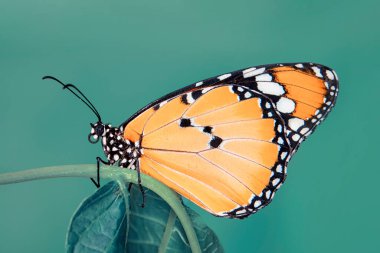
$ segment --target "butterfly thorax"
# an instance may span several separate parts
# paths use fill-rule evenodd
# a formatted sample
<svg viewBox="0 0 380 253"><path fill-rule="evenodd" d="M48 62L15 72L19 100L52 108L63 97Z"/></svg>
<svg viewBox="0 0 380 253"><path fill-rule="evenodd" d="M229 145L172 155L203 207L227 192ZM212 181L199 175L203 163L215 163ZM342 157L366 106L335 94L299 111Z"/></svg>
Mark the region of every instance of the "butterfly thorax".
<svg viewBox="0 0 380 253"><path fill-rule="evenodd" d="M124 139L123 133L119 128L113 127L110 125L105 125L105 133L102 138L102 142L103 150L109 161L112 165L116 163L121 167L135 169L135 164L137 159L140 155L139 148L139 144L132 142L128 139Z"/></svg>

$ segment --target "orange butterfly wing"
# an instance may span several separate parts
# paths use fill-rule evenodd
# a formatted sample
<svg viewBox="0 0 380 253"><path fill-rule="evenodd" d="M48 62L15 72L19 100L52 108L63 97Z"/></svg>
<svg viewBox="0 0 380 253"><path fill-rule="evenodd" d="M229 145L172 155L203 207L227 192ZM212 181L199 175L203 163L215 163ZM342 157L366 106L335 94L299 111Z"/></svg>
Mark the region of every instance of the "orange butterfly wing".
<svg viewBox="0 0 380 253"><path fill-rule="evenodd" d="M287 163L302 141L311 134L334 106L338 92L338 77L334 71L322 65L310 63L278 64L253 67L225 74L199 82L174 92L152 103L135 114L120 127L124 130L124 138L138 143L142 154L139 160L139 167L142 173L148 174L167 185L214 215L241 218L245 217L270 203L274 193L285 180Z"/></svg>
<svg viewBox="0 0 380 253"><path fill-rule="evenodd" d="M233 85L223 85L214 87L202 88L178 95L155 109L151 107L135 118L126 125L124 132L124 138L132 140L140 139L141 156L139 160L140 171L157 179L208 211L219 216L244 217L256 211L269 203L275 191L285 178L285 168L290 153L290 149L283 131L283 122L280 116L276 113L270 100L244 87Z"/></svg>

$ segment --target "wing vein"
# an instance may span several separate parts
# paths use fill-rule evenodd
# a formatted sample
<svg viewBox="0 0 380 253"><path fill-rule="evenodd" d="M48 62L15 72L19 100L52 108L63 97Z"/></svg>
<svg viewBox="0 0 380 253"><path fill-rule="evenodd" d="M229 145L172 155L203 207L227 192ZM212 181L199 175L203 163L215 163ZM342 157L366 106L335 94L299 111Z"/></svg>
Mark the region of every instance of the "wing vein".
<svg viewBox="0 0 380 253"><path fill-rule="evenodd" d="M234 176L234 175L230 173L226 170L220 166L214 163L206 158L201 154L198 154L199 156L207 162L214 166L218 168L222 171L238 181L241 184L251 192L254 194L255 194L252 189L251 189L244 183L238 178Z"/></svg>
<svg viewBox="0 0 380 253"><path fill-rule="evenodd" d="M270 170L272 169L268 167L255 161L239 155L233 152L218 148L218 149L222 151L238 157L254 163L258 164L258 165Z"/></svg>
<svg viewBox="0 0 380 253"><path fill-rule="evenodd" d="M196 181L205 186L205 188L208 188L215 192L217 192L219 193L227 199L234 203L238 206L242 206L228 196L227 196L222 192L216 189L211 187L207 184L206 183L195 178L190 175L183 173L168 166L159 162L156 160L146 155L145 156L145 157L151 160L168 169L173 171L175 173L184 175L186 177L191 178ZM197 199L206 206L200 199L196 197L185 189L179 186L179 185L168 178L166 177L167 179L171 181L185 191L190 195ZM156 172L158 171L156 170L155 170ZM161 172L160 175L162 175ZM152 168L151 165L150 167Z"/></svg>

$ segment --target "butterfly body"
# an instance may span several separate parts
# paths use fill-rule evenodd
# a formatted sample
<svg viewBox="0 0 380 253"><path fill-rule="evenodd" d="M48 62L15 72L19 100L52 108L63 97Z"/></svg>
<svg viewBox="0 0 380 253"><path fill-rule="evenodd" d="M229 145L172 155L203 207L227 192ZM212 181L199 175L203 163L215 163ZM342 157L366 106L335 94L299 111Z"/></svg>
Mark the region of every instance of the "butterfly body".
<svg viewBox="0 0 380 253"><path fill-rule="evenodd" d="M92 124L92 128L90 136L93 140L101 139L104 153L106 156L109 164L113 165L116 164L121 167L126 168L129 166L130 169L136 169L136 164L135 166L136 161L140 156L139 142L133 142L127 139L124 139L122 129L113 126L99 122L98 123Z"/></svg>
<svg viewBox="0 0 380 253"><path fill-rule="evenodd" d="M221 75L188 86L167 95L141 109L117 128L102 124L100 117L98 123L93 124L89 140L95 142L101 139L108 164L116 164L124 168L135 169L156 179L211 213L217 216L235 218L244 218L269 204L278 188L283 184L287 174L287 164L303 140L312 133L334 106L338 92L338 79L336 73L331 69L322 65L310 63L260 65Z"/></svg>

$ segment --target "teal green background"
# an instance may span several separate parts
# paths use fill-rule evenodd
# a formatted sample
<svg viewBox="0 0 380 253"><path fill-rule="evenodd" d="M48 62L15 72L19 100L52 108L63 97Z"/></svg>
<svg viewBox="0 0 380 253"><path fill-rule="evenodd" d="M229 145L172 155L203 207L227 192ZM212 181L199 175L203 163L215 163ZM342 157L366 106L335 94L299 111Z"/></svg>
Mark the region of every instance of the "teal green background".
<svg viewBox="0 0 380 253"><path fill-rule="evenodd" d="M227 252L379 252L379 189L380 167L378 162L380 117L378 112L380 88L379 79L379 1L358 1L282 1L278 0L258 1L195 1L173 0L156 1L44 0L1 0L0 5L0 120L1 125L0 172L14 171L52 165L95 163L95 157L103 153L100 146L87 143L89 123L97 120L89 110L51 81L42 81L41 76L48 74L76 84L91 98L106 121L118 125L147 103L174 90L196 81L245 67L270 63L308 61L324 64L335 69L339 76L341 87L337 105L328 118L301 147L289 165L287 181L267 208L244 220L232 220L214 217L191 204L203 217L205 222L217 233ZM64 178L0 186L0 252L63 252L65 235L70 217L81 201L95 190L90 180Z"/></svg>

